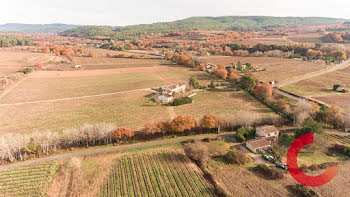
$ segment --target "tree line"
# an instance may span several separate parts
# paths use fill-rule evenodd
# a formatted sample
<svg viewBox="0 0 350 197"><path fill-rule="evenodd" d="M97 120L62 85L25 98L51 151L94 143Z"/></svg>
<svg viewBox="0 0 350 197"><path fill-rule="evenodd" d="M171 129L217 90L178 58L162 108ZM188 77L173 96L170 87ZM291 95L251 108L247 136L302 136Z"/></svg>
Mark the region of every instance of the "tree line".
<svg viewBox="0 0 350 197"><path fill-rule="evenodd" d="M0 48L6 47L21 46L28 46L33 45L32 41L31 40L29 37L21 37L10 35L0 35Z"/></svg>
<svg viewBox="0 0 350 197"><path fill-rule="evenodd" d="M29 134L8 133L0 136L0 163L7 162L22 161L29 158L38 157L56 152L60 149L66 150L70 150L81 147L95 146L111 144L129 143L135 141L143 141L171 135L189 135L207 133L215 133L219 131L231 131L242 126L250 126L266 124L270 124L275 121L270 117L262 118L251 112L241 111L234 116L229 116L221 117L209 114L204 115L202 119L198 122L191 116L186 116L180 115L171 120L164 120L154 121L146 124L143 129L136 131L132 129L124 127L118 127L112 123L108 123L86 124L78 128L72 129L67 129L61 132L54 132L50 131L29 133Z"/></svg>

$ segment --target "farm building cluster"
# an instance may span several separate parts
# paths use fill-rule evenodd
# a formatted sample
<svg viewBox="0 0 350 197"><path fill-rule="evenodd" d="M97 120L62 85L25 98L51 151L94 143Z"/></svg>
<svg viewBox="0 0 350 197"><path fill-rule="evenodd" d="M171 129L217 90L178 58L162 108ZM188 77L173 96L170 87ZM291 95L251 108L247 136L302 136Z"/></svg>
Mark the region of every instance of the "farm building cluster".
<svg viewBox="0 0 350 197"><path fill-rule="evenodd" d="M250 150L255 153L258 153L269 149L270 147L271 149L271 144L277 141L278 140L279 132L279 131L275 126L271 125L266 125L268 126L261 126L256 128L256 138L248 141L246 143L246 147Z"/></svg>
<svg viewBox="0 0 350 197"><path fill-rule="evenodd" d="M181 82L179 83L167 86L161 87L161 92L157 97L160 102L164 103L171 102L176 96L180 95L185 94L186 90L186 84Z"/></svg>

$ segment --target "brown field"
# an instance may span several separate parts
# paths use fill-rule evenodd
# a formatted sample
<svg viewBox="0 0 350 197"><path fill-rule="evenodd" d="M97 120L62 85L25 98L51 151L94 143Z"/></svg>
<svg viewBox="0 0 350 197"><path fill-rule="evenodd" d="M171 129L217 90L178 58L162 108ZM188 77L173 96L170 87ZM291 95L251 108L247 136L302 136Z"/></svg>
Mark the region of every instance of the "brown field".
<svg viewBox="0 0 350 197"><path fill-rule="evenodd" d="M143 59L121 58L101 58L81 57L74 57L75 66L76 65L82 65L82 68L78 69L74 69L72 64L53 64L46 66L45 70L63 71L72 70L96 70L105 69L126 68L150 67L160 66L162 65L165 66L174 65L169 62L165 62L164 60L150 59Z"/></svg>
<svg viewBox="0 0 350 197"><path fill-rule="evenodd" d="M334 84L343 84L347 87L350 87L350 78L348 77L350 73L350 66L346 67L346 68L339 70L326 74L316 77L301 81L297 83L283 87L283 89L290 91L299 95L306 96L312 96L317 97L315 96L337 95L343 95L342 93L338 93L332 90Z"/></svg>
<svg viewBox="0 0 350 197"><path fill-rule="evenodd" d="M0 50L0 76L13 73L28 66L33 66L37 63L41 63L51 61L49 60L53 58L54 57L47 54L38 53L34 53L17 51L4 50Z"/></svg>
<svg viewBox="0 0 350 197"><path fill-rule="evenodd" d="M119 126L124 126L136 129L142 128L144 124L156 120L169 120L177 115L191 115L195 117L199 120L204 114L215 114L219 115L232 114L243 110L258 114L258 115L267 117L276 116L272 111L258 102L252 97L241 92L203 92L195 98L194 103L176 107L168 107L156 105L146 97L152 92L143 91L82 99L62 101L50 103L24 104L24 105L1 107L0 117L1 121L0 124L1 129L0 133L13 132L30 132L38 130L49 130L60 131L64 129L77 127L85 123L114 122Z"/></svg>
<svg viewBox="0 0 350 197"><path fill-rule="evenodd" d="M295 42L300 43L322 43L321 37L325 36L317 33L306 33L304 34L296 34L288 36L286 37L289 39Z"/></svg>
<svg viewBox="0 0 350 197"><path fill-rule="evenodd" d="M320 101L328 104L331 105L335 104L336 105L344 109L350 109L350 95L346 94L348 95L343 95L329 96L313 97L314 98Z"/></svg>
<svg viewBox="0 0 350 197"><path fill-rule="evenodd" d="M238 41L239 44L245 44L254 45L262 43L263 44L273 44L284 45L288 45L289 43L293 43L290 40L286 39L282 36L268 36L270 37L261 38L257 38L247 39L242 41Z"/></svg>
<svg viewBox="0 0 350 197"><path fill-rule="evenodd" d="M173 108L156 105L148 99L151 91L142 89L157 87L179 82L187 82L191 76L195 76L202 85L208 85L212 79L220 83L213 75L161 61L143 62L135 59L135 66L127 59L126 67L115 69L108 69L73 71L37 71L7 94L0 98L0 104L6 104L21 103L21 105L1 106L0 118L4 121L0 122L1 132L29 132L37 130L50 130L60 131L64 129L77 127L85 123L110 122L137 129L142 127L146 123L153 120L170 119L179 114L192 115L198 119L207 113L220 114L226 114L241 110L243 105L246 110L263 115L273 115L273 113L250 96L240 92L225 91L205 92L200 93L192 104ZM35 101L42 101L37 103L22 103ZM145 67L141 65L150 65Z"/></svg>
<svg viewBox="0 0 350 197"><path fill-rule="evenodd" d="M232 63L237 63L239 60L242 63L252 63L253 66L260 68L265 68L267 71L255 72L254 74L263 81L270 81L274 80L279 82L309 73L324 69L324 65L319 64L315 63L297 60L285 59L281 58L263 57L212 57L208 58L201 58L202 61L215 64L219 64L228 65Z"/></svg>

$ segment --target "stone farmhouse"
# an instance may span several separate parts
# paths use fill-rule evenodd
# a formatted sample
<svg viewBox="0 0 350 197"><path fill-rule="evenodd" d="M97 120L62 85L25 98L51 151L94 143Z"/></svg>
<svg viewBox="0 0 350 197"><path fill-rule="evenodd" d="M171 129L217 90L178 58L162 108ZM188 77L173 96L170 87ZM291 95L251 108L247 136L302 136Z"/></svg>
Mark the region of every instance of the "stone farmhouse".
<svg viewBox="0 0 350 197"><path fill-rule="evenodd" d="M162 91L160 95L158 95L158 99L163 103L170 102L174 99L175 94L184 93L186 92L186 84L184 83L179 83L168 86L162 87Z"/></svg>
<svg viewBox="0 0 350 197"><path fill-rule="evenodd" d="M279 131L275 126L271 125L264 125L266 126L261 126L256 128L256 139L253 139L246 142L246 147L250 150L255 153L261 152L270 148L271 148L271 144L278 140L279 132Z"/></svg>

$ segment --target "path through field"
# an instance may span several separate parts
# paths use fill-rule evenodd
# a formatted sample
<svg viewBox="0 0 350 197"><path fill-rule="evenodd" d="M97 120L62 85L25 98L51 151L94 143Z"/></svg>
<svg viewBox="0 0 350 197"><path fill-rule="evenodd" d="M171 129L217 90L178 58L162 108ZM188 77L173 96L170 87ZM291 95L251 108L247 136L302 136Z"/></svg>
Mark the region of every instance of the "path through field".
<svg viewBox="0 0 350 197"><path fill-rule="evenodd" d="M147 91L156 92L150 88L146 88L144 89L139 89L124 91L116 92L112 93L108 93L93 95L81 96L77 97L73 97L56 99L43 100L24 102L16 103L4 104L0 104L0 107L4 107L22 105L29 104L46 103L62 101L74 100L90 98L94 97L98 97L114 95L119 94L135 92L142 91Z"/></svg>
<svg viewBox="0 0 350 197"><path fill-rule="evenodd" d="M333 67L329 69L315 72L311 73L301 76L295 77L294 79L290 79L282 82L275 85L275 87L280 87L296 83L300 81L308 79L322 75L341 69L348 67L350 64L350 60L348 60L344 62Z"/></svg>
<svg viewBox="0 0 350 197"><path fill-rule="evenodd" d="M120 151L130 149L137 148L141 148L149 146L163 145L173 143L178 143L193 139L194 140L199 140L210 137L214 138L217 137L230 137L235 134L205 134L207 135L202 135L185 137L181 137L177 138L145 142L139 143L126 145L122 145L113 147L101 148L97 148L80 151L69 153L59 155L51 156L34 160L27 161L8 165L0 166L0 170L12 169L14 168L37 164L45 162L50 161L69 158L95 154L112 152L116 151Z"/></svg>

